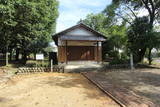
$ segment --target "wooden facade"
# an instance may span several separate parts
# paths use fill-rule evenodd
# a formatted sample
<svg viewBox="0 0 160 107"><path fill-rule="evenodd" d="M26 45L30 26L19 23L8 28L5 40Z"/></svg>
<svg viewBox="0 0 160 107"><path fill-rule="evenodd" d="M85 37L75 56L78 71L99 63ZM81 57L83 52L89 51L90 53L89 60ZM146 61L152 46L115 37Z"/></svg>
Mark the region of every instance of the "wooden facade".
<svg viewBox="0 0 160 107"><path fill-rule="evenodd" d="M78 24L80 25L77 25L64 31L54 35L53 38L55 41L58 47L58 62L61 63L66 63L66 64L70 61L88 61L101 62L102 60L102 42L105 41L105 37L103 36L99 33L95 31L87 26L83 24Z"/></svg>

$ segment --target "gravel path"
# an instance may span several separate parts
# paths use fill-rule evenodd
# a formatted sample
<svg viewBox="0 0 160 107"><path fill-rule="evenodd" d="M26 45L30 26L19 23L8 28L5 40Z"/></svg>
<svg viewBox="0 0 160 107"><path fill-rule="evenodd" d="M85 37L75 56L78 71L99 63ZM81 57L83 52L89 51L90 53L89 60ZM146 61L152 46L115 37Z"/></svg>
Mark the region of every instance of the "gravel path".
<svg viewBox="0 0 160 107"><path fill-rule="evenodd" d="M0 107L120 107L116 103L103 93L95 86L91 83L85 78L82 75L78 74L70 74L50 73L44 73L40 74L20 75L15 76L4 85L0 85Z"/></svg>

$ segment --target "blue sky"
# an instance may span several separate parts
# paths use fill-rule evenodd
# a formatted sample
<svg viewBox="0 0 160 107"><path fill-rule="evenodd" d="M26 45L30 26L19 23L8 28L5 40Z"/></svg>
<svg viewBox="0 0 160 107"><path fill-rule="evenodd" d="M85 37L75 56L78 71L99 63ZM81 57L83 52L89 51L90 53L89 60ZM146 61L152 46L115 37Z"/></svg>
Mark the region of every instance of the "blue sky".
<svg viewBox="0 0 160 107"><path fill-rule="evenodd" d="M57 21L57 25L56 32L62 31L63 30L76 24L80 19L84 19L85 18L87 14L92 13L98 13L102 11L103 11L103 10L107 5L111 3L112 0L59 0L59 17Z"/></svg>

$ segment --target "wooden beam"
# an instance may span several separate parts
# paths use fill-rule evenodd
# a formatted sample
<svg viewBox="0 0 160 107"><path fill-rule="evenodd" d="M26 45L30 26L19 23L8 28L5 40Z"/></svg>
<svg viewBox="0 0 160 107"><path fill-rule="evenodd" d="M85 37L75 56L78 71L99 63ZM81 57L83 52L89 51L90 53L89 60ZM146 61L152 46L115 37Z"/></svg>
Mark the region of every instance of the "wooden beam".
<svg viewBox="0 0 160 107"><path fill-rule="evenodd" d="M65 42L65 61L67 65L67 39Z"/></svg>
<svg viewBox="0 0 160 107"><path fill-rule="evenodd" d="M97 63L99 63L99 55L98 44L98 40L97 42Z"/></svg>

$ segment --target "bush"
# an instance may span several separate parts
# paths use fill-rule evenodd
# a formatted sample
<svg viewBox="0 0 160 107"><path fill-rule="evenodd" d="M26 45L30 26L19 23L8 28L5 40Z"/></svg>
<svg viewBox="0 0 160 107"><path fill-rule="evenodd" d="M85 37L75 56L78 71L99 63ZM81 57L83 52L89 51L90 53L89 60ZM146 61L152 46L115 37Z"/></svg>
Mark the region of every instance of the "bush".
<svg viewBox="0 0 160 107"><path fill-rule="evenodd" d="M111 51L109 54L110 59L111 58L118 59L120 58L119 53L118 51Z"/></svg>
<svg viewBox="0 0 160 107"><path fill-rule="evenodd" d="M128 64L128 61L125 59L114 59L108 64L112 65L119 64Z"/></svg>

